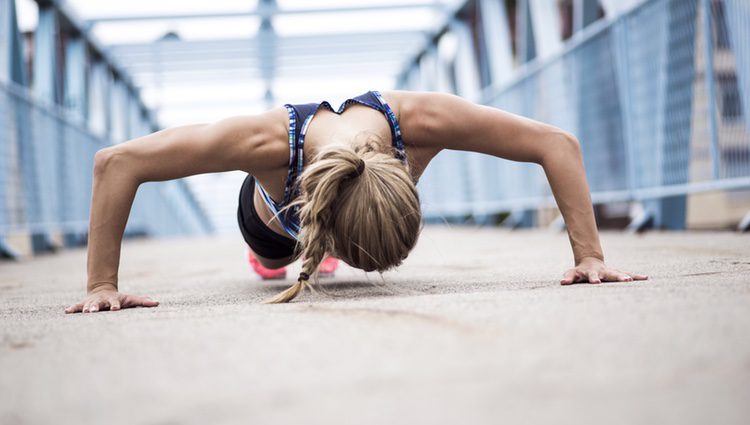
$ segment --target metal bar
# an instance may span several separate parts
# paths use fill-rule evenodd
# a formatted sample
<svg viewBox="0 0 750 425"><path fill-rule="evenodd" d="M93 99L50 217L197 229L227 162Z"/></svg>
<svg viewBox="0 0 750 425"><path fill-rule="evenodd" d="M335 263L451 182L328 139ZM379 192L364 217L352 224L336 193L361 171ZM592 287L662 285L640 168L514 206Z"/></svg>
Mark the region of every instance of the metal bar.
<svg viewBox="0 0 750 425"><path fill-rule="evenodd" d="M65 74L64 95L63 104L70 112L74 119L85 123L88 109L86 79L86 50L84 40L80 37L75 37L67 41L65 48Z"/></svg>
<svg viewBox="0 0 750 425"><path fill-rule="evenodd" d="M740 103L744 120L746 131L750 131L750 24L750 3L746 0L724 0L722 3L724 7L724 16L729 43L732 47L736 64L736 76Z"/></svg>
<svg viewBox="0 0 750 425"><path fill-rule="evenodd" d="M536 56L545 57L562 48L562 43L560 27L561 20L559 10L555 0L526 0L528 3L528 10L531 24L533 28L533 37Z"/></svg>
<svg viewBox="0 0 750 425"><path fill-rule="evenodd" d="M146 62L138 62L128 65L124 68L131 74L148 72L159 73L186 69L195 70L205 70L250 69L257 68L266 61L257 58L250 57L222 60L204 60L196 58L178 61L167 61L162 63ZM363 63L368 63L381 68L384 64L399 61L386 52L370 52L366 51L346 55L316 55L311 54L302 56L277 58L276 62L281 66L292 68L305 67L313 62L320 61L322 66L341 66L345 67L350 64L359 66Z"/></svg>
<svg viewBox="0 0 750 425"><path fill-rule="evenodd" d="M91 27L84 24L70 6L66 0L34 0L39 4L40 8L52 6L57 10L58 16L61 20L61 24L64 24L66 32L74 36L80 34L83 38L87 46L94 56L104 63L123 81L132 89L136 89L127 73L123 71L121 66L95 38L90 33ZM145 105L139 97L138 100L140 107L145 109ZM151 120L155 119L151 116Z"/></svg>
<svg viewBox="0 0 750 425"><path fill-rule="evenodd" d="M57 21L57 12L52 6L39 9L39 20L34 36L35 43L33 53L34 79L32 88L36 96L43 102L56 103L60 102L60 80L58 74L60 61L58 56L59 48L59 29Z"/></svg>
<svg viewBox="0 0 750 425"><path fill-rule="evenodd" d="M20 101L27 104L33 105L36 111L41 113L43 116L63 121L67 121L69 118L67 114L63 109L56 105L45 104L37 103L34 95L27 90L16 84L5 82L0 80L0 91L3 91ZM69 126L79 131L88 132L88 130L83 124L72 122L68 122Z"/></svg>
<svg viewBox="0 0 750 425"><path fill-rule="evenodd" d="M574 0L573 5L573 11L574 15L573 20L573 31L578 32L590 24L597 20L599 4L597 0Z"/></svg>
<svg viewBox="0 0 750 425"><path fill-rule="evenodd" d="M428 34L423 31L394 31L374 32L368 31L329 35L283 36L278 36L279 49L291 49L298 48L309 49L314 48L315 50L342 47L355 47L363 44L370 45L393 45L402 44L406 41L422 41ZM196 41L166 40L144 43L114 44L109 47L108 51L120 57L127 55L180 52L196 53L224 51L233 52L254 52L256 48L257 37L248 37L219 40L204 40Z"/></svg>
<svg viewBox="0 0 750 425"><path fill-rule="evenodd" d="M279 16L332 13L370 12L403 10L408 9L439 9L445 6L441 2L425 3L416 3L381 5L342 7L317 8L281 9L276 6L266 7L261 7L262 2L259 2L259 7L252 11L241 11L206 13L188 14L149 15L113 16L105 16L87 19L85 24L92 25L99 23L108 22L141 21L156 20L201 19L233 18L242 17L254 17L269 18Z"/></svg>
<svg viewBox="0 0 750 425"><path fill-rule="evenodd" d="M246 79L254 80L262 76L258 68L249 68L245 70L236 69L196 70L172 71L159 73L145 72L138 72L133 74L135 79L142 86L149 83L155 76L162 75L162 80L161 84L177 82L193 81L199 78L214 79L233 79L237 82L241 82ZM384 73L373 69L372 63L363 63L361 64L349 64L345 67L333 64L303 64L291 66L277 66L276 77L293 76L299 76L307 72L307 78L319 75L339 75L343 73L352 72L369 75L395 77L395 73ZM394 67L398 62L386 63L381 62L382 67Z"/></svg>
<svg viewBox="0 0 750 425"><path fill-rule="evenodd" d="M446 4L442 10L443 16L440 23L435 26L433 30L428 32L423 43L415 49L411 55L407 55L406 59L400 69L399 75L403 78L408 74L412 67L419 66L418 62L422 56L433 50L439 36L447 30L451 21L467 4L471 0L458 0L450 5Z"/></svg>
<svg viewBox="0 0 750 425"><path fill-rule="evenodd" d="M537 57L537 52L535 40L534 26L531 17L530 0L517 0L516 21L517 28L516 32L518 51L518 57L523 64L531 61Z"/></svg>
<svg viewBox="0 0 750 425"><path fill-rule="evenodd" d="M27 84L26 71L23 61L23 45L17 23L15 0L0 0L0 80L5 81L12 81L23 86Z"/></svg>
<svg viewBox="0 0 750 425"><path fill-rule="evenodd" d="M633 194L636 188L636 174L635 165L637 160L634 145L635 141L633 135L633 110L631 94L628 89L630 82L630 70L628 46L628 26L626 21L622 20L612 33L612 40L615 51L616 66L618 85L618 92L622 119L623 139L625 147L627 165L626 169L627 185L628 188Z"/></svg>
<svg viewBox="0 0 750 425"><path fill-rule="evenodd" d="M703 34L705 62L705 70L704 74L708 100L709 129L710 145L710 153L712 169L712 175L714 179L720 179L720 169L719 165L720 157L718 141L718 127L716 103L716 93L714 71L713 30L712 31L710 0L701 0L701 5L703 17Z"/></svg>
<svg viewBox="0 0 750 425"><path fill-rule="evenodd" d="M482 103L489 103L495 100L500 94L509 90L534 75L539 73L548 66L562 57L569 54L581 45L600 35L601 33L609 30L613 27L615 23L620 21L622 17L615 21L610 21L600 20L592 24L573 36L565 44L562 49L546 58L542 59L538 58L529 62L520 65L512 77L502 82L493 84L484 89Z"/></svg>
<svg viewBox="0 0 750 425"><path fill-rule="evenodd" d="M162 62L201 61L236 60L265 59L257 49L251 48L245 48L241 50L197 51L156 51L143 53L119 55L117 52L113 53L123 59L123 69L127 69L130 65L152 63L158 61ZM367 44L344 46L323 46L313 49L305 47L296 47L292 48L286 47L279 49L274 57L295 59L304 55L319 57L324 56L343 56L365 52L399 57L410 51L409 46L415 43L401 41L393 44Z"/></svg>
<svg viewBox="0 0 750 425"><path fill-rule="evenodd" d="M88 128L95 134L108 140L109 134L109 119L110 111L108 107L110 95L108 69L105 63L97 61L91 64L90 75L89 95L88 102L89 107L88 116Z"/></svg>
<svg viewBox="0 0 750 425"><path fill-rule="evenodd" d="M626 191L613 191L592 193L592 203L598 204L639 200L656 199L695 193L741 189L750 189L750 177L742 177L713 181L697 182L659 187L638 189L634 192ZM557 206L553 196L538 196L508 200L490 201L473 203L461 202L456 202L437 205L426 204L422 206L423 213L426 217L444 214L464 215L473 213L482 214L490 214L515 210L552 207Z"/></svg>
<svg viewBox="0 0 750 425"><path fill-rule="evenodd" d="M512 74L513 70L513 56L511 35L505 2L499 2L495 0L479 0L479 8L481 15L482 28L484 35L484 40L490 71L490 83L500 83L507 80Z"/></svg>

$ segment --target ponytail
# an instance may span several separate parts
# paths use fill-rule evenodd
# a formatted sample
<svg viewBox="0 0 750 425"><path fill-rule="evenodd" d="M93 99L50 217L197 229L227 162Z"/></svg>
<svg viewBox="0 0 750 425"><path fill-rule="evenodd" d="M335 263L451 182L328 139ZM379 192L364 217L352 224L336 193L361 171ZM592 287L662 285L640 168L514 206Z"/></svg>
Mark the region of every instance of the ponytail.
<svg viewBox="0 0 750 425"><path fill-rule="evenodd" d="M302 271L294 285L263 303L284 303L293 299L308 287L312 289L311 278L316 279L319 266L327 254L334 254L348 264L366 271L383 271L401 263L415 244L421 227L421 215L418 197L414 183L404 165L391 154L374 150L380 143L371 140L356 149L348 146L336 145L324 147L298 179L300 197L285 208L299 207L300 228L297 252L303 256Z"/></svg>

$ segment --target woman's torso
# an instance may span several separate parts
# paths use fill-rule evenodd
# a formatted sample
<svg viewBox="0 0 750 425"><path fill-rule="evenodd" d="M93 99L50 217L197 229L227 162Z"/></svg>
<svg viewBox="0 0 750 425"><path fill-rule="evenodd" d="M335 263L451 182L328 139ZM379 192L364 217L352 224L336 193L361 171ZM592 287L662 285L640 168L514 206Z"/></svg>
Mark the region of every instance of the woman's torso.
<svg viewBox="0 0 750 425"><path fill-rule="evenodd" d="M395 96L379 95L381 100L393 114L390 121L385 111L350 101L340 114L325 107L318 107L309 111L313 112L304 134L302 167L309 162L322 147L334 144L350 144L362 132L374 133L385 144L384 149L390 147L397 148L396 136L394 124L398 127L408 123L400 122L400 106ZM287 196L290 169L294 172L294 163L290 168L290 159L293 155L289 149L291 142L288 137L274 142L279 145L277 152L286 161L273 161L276 165L253 175L263 188L256 187L254 203L259 216L274 232L290 238L288 231L276 220L272 220L274 213L268 203L275 201L281 205ZM432 150L420 148L403 139L402 151L405 155L405 161L414 181L417 181L429 161L437 153ZM290 119L287 125L297 126L297 136L304 125L304 117L298 117L294 122ZM280 154L285 146L287 155ZM272 199L264 199L264 195Z"/></svg>

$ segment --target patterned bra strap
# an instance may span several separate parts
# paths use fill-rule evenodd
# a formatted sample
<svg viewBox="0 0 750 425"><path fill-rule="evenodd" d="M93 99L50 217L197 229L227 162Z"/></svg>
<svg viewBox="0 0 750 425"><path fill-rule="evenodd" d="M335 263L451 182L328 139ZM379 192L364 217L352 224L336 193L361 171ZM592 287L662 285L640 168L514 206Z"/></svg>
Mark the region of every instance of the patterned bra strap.
<svg viewBox="0 0 750 425"><path fill-rule="evenodd" d="M292 198L291 188L295 173L294 168L295 158L302 149L300 144L299 148L298 146L296 134L297 119L297 115L293 107L289 104L285 105L289 115L289 126L288 141L290 150L290 154L288 172L284 195L281 204L286 205Z"/></svg>
<svg viewBox="0 0 750 425"><path fill-rule="evenodd" d="M304 142L308 128L315 114L321 107L336 112L328 102L324 101L319 104L308 104L315 109L306 116L301 124L299 138L296 133L299 119L294 107L290 104L285 105L289 115L289 137L290 157L288 174L283 198L281 203L276 203L268 194L262 186L258 184L262 196L276 216L295 196L293 184L297 176L301 174L304 166ZM405 149L398 120L387 102L378 90L369 92L376 98L379 105L360 99L349 99L340 107L337 113L342 113L350 103L359 103L382 112L388 121L392 131L392 144L395 149L395 156L406 164ZM296 239L300 230L299 223L293 219L298 215L295 207L290 211L291 221L286 217L278 216L280 224L289 235Z"/></svg>
<svg viewBox="0 0 750 425"><path fill-rule="evenodd" d="M392 128L393 144L396 149L396 157L403 162L406 163L406 157L404 145L399 124L395 114L390 107L380 92L373 90L372 92L380 103L385 114Z"/></svg>
<svg viewBox="0 0 750 425"><path fill-rule="evenodd" d="M290 202L292 195L291 183L295 174L293 165L296 161L296 157L301 150L301 145L298 150L298 144L296 140L296 134L297 118L294 109L289 105L285 105L289 115L289 142L290 152L289 169L287 177L287 183L282 201L278 203L272 198L261 184L256 179L256 183L263 199L279 222L284 230L292 237L296 239L299 231L299 226L287 219L286 214L280 214L281 210ZM295 211L291 211L291 215L296 216Z"/></svg>

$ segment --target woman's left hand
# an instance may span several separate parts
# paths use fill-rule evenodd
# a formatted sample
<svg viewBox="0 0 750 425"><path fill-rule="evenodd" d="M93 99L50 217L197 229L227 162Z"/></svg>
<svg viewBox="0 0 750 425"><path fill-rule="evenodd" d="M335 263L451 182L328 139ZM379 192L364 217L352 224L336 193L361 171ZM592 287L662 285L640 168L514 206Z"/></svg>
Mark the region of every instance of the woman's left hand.
<svg viewBox="0 0 750 425"><path fill-rule="evenodd" d="M584 282L595 284L608 281L621 281L628 282L636 280L647 280L649 276L626 272L621 272L606 266L603 261L593 257L586 257L580 261L576 267L570 269L564 273L564 278L559 282L563 285L567 285L575 283Z"/></svg>

